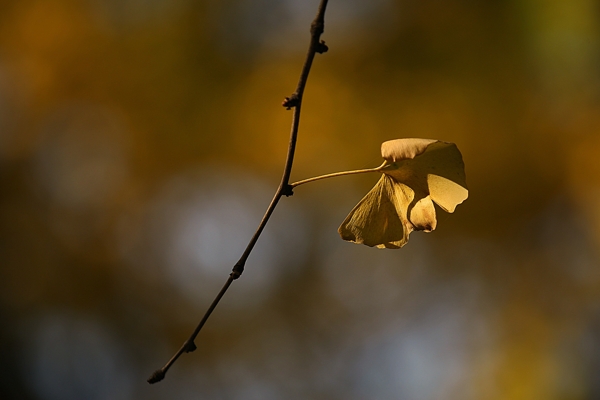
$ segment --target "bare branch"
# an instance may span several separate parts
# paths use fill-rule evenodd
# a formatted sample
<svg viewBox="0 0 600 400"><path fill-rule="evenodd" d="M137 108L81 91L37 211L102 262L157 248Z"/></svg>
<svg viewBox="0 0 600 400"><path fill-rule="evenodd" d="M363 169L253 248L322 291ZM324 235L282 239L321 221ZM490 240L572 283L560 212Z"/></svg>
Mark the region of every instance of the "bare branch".
<svg viewBox="0 0 600 400"><path fill-rule="evenodd" d="M294 157L299 126L303 93L308 79L315 53L323 53L328 50L327 46L319 39L324 31L324 16L328 0L321 0L316 16L311 25L311 36L309 48L295 92L291 96L284 99L282 105L288 109L294 108L290 138L285 166L280 184L257 229L239 260L235 265L225 284L214 300L193 332L171 359L160 369L154 372L148 380L151 384L161 381L165 376L168 370L179 357L185 352L193 352L196 348L195 339L217 305L233 281L239 278L243 273L245 264L269 219L282 196L292 196L292 188L289 183Z"/></svg>

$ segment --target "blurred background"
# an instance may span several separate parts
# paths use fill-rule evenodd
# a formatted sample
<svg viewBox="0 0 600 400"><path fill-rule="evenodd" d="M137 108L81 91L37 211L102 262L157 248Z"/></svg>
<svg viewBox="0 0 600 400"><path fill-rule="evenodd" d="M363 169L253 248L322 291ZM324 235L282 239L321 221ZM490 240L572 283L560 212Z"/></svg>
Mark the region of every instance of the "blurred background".
<svg viewBox="0 0 600 400"><path fill-rule="evenodd" d="M231 288L197 339L198 351L182 356L162 383L150 386L145 380L173 354L190 334L245 247L280 180L292 115L279 104L295 90L318 0L3 0L0 4L0 395L4 399L76 400L83 399L434 399L571 400L600 399L600 3L592 0L409 0L330 1L324 38L331 51L316 58L305 95L293 180L341 170L379 166L382 141L404 137L433 138L457 143L465 161L471 197L451 215L438 210L438 229L430 234L416 232L402 250L380 250L343 242L336 231L343 218L379 178L375 175L344 177L297 188L293 197L283 198L246 265L246 272Z"/></svg>

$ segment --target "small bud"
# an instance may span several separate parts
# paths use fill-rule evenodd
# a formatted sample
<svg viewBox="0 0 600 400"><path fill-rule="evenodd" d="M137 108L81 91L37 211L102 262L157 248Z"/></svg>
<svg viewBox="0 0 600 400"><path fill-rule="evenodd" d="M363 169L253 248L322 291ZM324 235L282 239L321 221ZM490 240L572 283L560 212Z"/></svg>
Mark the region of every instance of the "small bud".
<svg viewBox="0 0 600 400"><path fill-rule="evenodd" d="M315 51L315 52L320 54L324 53L328 51L328 47L325 43L325 41L321 40L317 45Z"/></svg>
<svg viewBox="0 0 600 400"><path fill-rule="evenodd" d="M194 342L193 341L189 341L185 343L185 346L184 350L186 353L190 353L196 350L197 348Z"/></svg>
<svg viewBox="0 0 600 400"><path fill-rule="evenodd" d="M294 107L296 107L299 103L299 99L298 95L295 93L289 97L285 97L284 101L282 102L282 106L283 106L288 110L289 110Z"/></svg>

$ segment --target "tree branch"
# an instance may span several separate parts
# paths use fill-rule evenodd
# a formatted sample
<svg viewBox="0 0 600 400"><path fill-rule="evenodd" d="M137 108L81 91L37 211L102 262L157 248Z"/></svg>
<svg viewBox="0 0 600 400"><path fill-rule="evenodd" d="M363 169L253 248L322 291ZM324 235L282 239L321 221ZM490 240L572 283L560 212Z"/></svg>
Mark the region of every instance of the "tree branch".
<svg viewBox="0 0 600 400"><path fill-rule="evenodd" d="M184 352L193 352L196 348L195 339L217 305L233 281L239 278L243 273L245 264L269 219L282 196L289 196L293 194L292 187L289 183L294 157L299 126L303 93L308 79L315 53L323 53L328 50L327 46L319 39L324 31L324 16L328 0L321 0L316 16L311 25L311 36L309 48L295 92L289 97L285 98L282 105L288 109L294 108L290 138L285 166L280 184L257 229L239 260L235 265L225 284L214 300L193 332L171 359L160 369L154 372L148 380L151 384L161 381L165 376L168 370Z"/></svg>

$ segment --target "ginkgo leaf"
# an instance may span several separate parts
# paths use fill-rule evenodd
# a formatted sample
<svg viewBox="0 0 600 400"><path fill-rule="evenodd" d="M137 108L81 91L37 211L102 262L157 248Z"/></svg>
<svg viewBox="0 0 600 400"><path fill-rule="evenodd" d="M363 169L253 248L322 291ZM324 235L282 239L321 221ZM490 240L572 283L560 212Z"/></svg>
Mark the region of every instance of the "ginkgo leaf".
<svg viewBox="0 0 600 400"><path fill-rule="evenodd" d="M398 139L382 143L382 156L391 163L383 172L414 189L423 191L431 195L432 200L447 212L453 212L456 206L464 201L468 196L463 160L460 152L455 144L438 141L428 140L429 144L424 146L425 139ZM414 156L410 158L400 158L412 152Z"/></svg>
<svg viewBox="0 0 600 400"><path fill-rule="evenodd" d="M345 219L338 231L344 240L379 248L400 248L407 242L411 227L406 223L405 204L410 203L414 193L407 187L401 187L390 177L383 174L378 182L354 208Z"/></svg>
<svg viewBox="0 0 600 400"><path fill-rule="evenodd" d="M414 230L430 232L436 228L437 224L435 209L430 196L425 196L415 202L408 205L408 214L410 223L414 226Z"/></svg>
<svg viewBox="0 0 600 400"><path fill-rule="evenodd" d="M344 240L381 248L401 248L408 240L409 235L414 229L430 232L436 228L437 222L434 202L447 212L453 212L458 204L462 203L468 196L462 156L455 144L428 139L399 139L383 142L381 151L386 163L380 170L383 175L376 185L351 211L338 230Z"/></svg>

